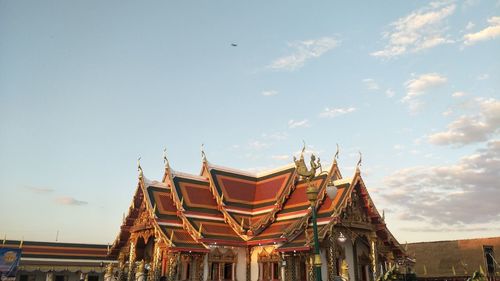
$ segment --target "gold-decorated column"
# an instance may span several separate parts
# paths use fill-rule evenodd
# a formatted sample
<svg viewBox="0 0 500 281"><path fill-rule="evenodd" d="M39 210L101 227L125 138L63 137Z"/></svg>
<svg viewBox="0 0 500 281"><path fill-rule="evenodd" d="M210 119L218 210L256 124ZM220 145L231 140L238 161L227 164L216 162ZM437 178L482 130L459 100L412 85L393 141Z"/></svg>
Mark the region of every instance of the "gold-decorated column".
<svg viewBox="0 0 500 281"><path fill-rule="evenodd" d="M135 244L132 240L130 243L129 254L129 263L128 276L127 280L130 281L134 281L135 277L134 271L136 254L135 251Z"/></svg>
<svg viewBox="0 0 500 281"><path fill-rule="evenodd" d="M372 232L370 236L370 243L371 259L373 276L373 280L376 280L378 276L379 275L377 271L378 271L377 262L378 264L377 255L378 255L377 250L377 236L375 232Z"/></svg>

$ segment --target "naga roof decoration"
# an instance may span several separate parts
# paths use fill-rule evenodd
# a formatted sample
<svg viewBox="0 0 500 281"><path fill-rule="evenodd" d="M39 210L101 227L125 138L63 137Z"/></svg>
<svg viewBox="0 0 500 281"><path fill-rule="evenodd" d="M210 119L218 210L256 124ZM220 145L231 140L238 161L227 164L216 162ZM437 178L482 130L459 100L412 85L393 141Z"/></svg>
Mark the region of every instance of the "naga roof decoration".
<svg viewBox="0 0 500 281"><path fill-rule="evenodd" d="M113 256L117 255L122 247L126 247L130 237L141 225L140 221L146 219L157 236L173 251L192 251L207 252L212 244L231 246L276 245L279 251L301 251L310 249L312 235L310 226L311 208L306 195L307 181L299 177L296 167L293 163L268 172L258 174L212 165L204 155L200 175L182 173L172 170L165 155L165 172L161 182L145 179L141 168L137 188L127 215L125 217L119 233L109 252ZM336 157L330 168L312 179L311 183L320 188L316 205L320 239L324 239L333 225L342 226L348 222L343 217L355 200L361 204L364 222L376 231L377 236L390 248L402 250L400 245L386 227L383 219L373 204L365 186L358 166L353 178L343 178L338 167ZM338 192L333 200L326 196L326 185L336 185Z"/></svg>

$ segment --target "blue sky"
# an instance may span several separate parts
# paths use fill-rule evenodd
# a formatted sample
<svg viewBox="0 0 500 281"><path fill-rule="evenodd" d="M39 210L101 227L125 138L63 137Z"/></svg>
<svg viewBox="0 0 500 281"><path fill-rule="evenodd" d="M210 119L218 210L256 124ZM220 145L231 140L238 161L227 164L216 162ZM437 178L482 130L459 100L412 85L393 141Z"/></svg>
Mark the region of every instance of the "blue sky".
<svg viewBox="0 0 500 281"><path fill-rule="evenodd" d="M136 160L139 155L147 178L162 179L162 149L166 147L172 168L197 174L201 166L200 147L203 142L210 163L255 171L288 164L305 139L309 151L317 153L325 164L331 161L338 143L341 148L339 163L344 176L352 175L360 150L363 154L362 173L377 207L385 210L388 226L401 242L500 235L500 185L500 141L498 137L500 125L500 1L469 0L465 1L371 1L345 2L323 1L307 4L297 1L192 1L0 1L0 195L0 235L13 239L53 241L59 230L59 241L112 243L119 229L123 212L127 210L137 182Z"/></svg>

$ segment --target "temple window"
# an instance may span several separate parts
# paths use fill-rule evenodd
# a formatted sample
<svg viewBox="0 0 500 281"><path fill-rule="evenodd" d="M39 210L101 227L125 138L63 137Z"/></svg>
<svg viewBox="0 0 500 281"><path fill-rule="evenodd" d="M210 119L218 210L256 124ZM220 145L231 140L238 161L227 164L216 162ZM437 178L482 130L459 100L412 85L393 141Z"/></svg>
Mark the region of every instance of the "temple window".
<svg viewBox="0 0 500 281"><path fill-rule="evenodd" d="M63 275L56 275L54 281L65 281L67 280L67 276Z"/></svg>
<svg viewBox="0 0 500 281"><path fill-rule="evenodd" d="M279 265L281 261L280 255L272 249L268 251L264 248L261 252L258 257L259 269L259 280L264 281L277 280L281 279L280 276L280 269Z"/></svg>
<svg viewBox="0 0 500 281"><path fill-rule="evenodd" d="M230 249L217 248L209 253L208 260L210 272L209 273L209 280L235 280L235 276L237 257L235 253Z"/></svg>

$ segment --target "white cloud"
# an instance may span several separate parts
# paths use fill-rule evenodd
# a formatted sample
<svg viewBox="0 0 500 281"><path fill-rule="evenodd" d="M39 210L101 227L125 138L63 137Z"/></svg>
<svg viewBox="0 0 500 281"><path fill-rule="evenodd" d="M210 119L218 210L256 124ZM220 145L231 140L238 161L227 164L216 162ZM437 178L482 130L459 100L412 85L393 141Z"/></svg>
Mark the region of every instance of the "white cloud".
<svg viewBox="0 0 500 281"><path fill-rule="evenodd" d="M261 94L261 95L266 96L274 96L278 94L278 91L274 90L269 90L267 91L263 91Z"/></svg>
<svg viewBox="0 0 500 281"><path fill-rule="evenodd" d="M445 116L451 116L449 115L453 114L453 110L451 109L447 109L446 111L442 112L442 115Z"/></svg>
<svg viewBox="0 0 500 281"><path fill-rule="evenodd" d="M393 149L398 150L402 150L406 147L405 146L400 144L397 144L393 146Z"/></svg>
<svg viewBox="0 0 500 281"><path fill-rule="evenodd" d="M485 80L489 78L489 74L488 74L484 73L486 74L481 74L477 76L477 80Z"/></svg>
<svg viewBox="0 0 500 281"><path fill-rule="evenodd" d="M475 24L469 21L465 28L467 29L465 30L468 30L472 29L475 25Z"/></svg>
<svg viewBox="0 0 500 281"><path fill-rule="evenodd" d="M375 80L370 78L366 78L368 79L363 79L362 81L365 85L368 90L378 90L379 88L379 86Z"/></svg>
<svg viewBox="0 0 500 281"><path fill-rule="evenodd" d="M390 88L388 89L387 89L385 93L386 95L386 97L391 98L395 96L395 91Z"/></svg>
<svg viewBox="0 0 500 281"><path fill-rule="evenodd" d="M285 132L274 132L272 133L263 133L262 136L263 139L268 139L274 141L279 141L284 140L288 138L288 134Z"/></svg>
<svg viewBox="0 0 500 281"><path fill-rule="evenodd" d="M422 103L419 99L420 96L426 93L430 89L443 85L447 82L447 78L439 74L435 73L429 73L420 75L416 78L406 81L405 86L407 90L407 94L402 98L402 102L408 104L411 111L415 111L419 109Z"/></svg>
<svg viewBox="0 0 500 281"><path fill-rule="evenodd" d="M466 94L465 92L457 91L458 92L454 92L452 95L452 97L457 98L463 97L467 95Z"/></svg>
<svg viewBox="0 0 500 281"><path fill-rule="evenodd" d="M306 119L298 121L291 119L288 123L288 127L292 129L294 128L303 127L310 127L308 119Z"/></svg>
<svg viewBox="0 0 500 281"><path fill-rule="evenodd" d="M385 199L401 210L401 214L412 214L412 220L424 221L442 227L462 224L485 223L500 220L500 205L497 201L500 196L500 185L498 181L500 174L500 140L493 140L488 143L486 148L479 149L474 153L461 158L458 162L449 165L413 167L402 169L385 178L384 183L387 188L380 192Z"/></svg>
<svg viewBox="0 0 500 281"><path fill-rule="evenodd" d="M269 147L271 145L268 143L257 140L253 140L248 143L248 148L252 149L253 150L261 150Z"/></svg>
<svg viewBox="0 0 500 281"><path fill-rule="evenodd" d="M467 45L472 45L478 42L483 41L490 40L500 36L500 17L492 17L488 19L488 21L489 25L485 28L482 30L475 33L471 33L465 34L463 38L464 40L464 44Z"/></svg>
<svg viewBox="0 0 500 281"><path fill-rule="evenodd" d="M86 205L89 203L85 201L78 200L72 197L62 196L64 197L59 197L55 199L55 202L62 205L77 206Z"/></svg>
<svg viewBox="0 0 500 281"><path fill-rule="evenodd" d="M286 160L290 160L291 158L291 156L289 155L273 155L270 157L274 160L278 160L281 161Z"/></svg>
<svg viewBox="0 0 500 281"><path fill-rule="evenodd" d="M428 6L413 12L406 16L401 18L390 24L391 30L383 33L383 38L387 40L388 42L384 49L371 53L372 56L381 57L395 57L410 52L416 52L443 44L454 42L444 34L446 29L442 26L445 19L454 13L456 7L455 4L445 5L432 3Z"/></svg>
<svg viewBox="0 0 500 281"><path fill-rule="evenodd" d="M479 113L471 115L463 115L458 118L449 124L446 131L436 133L429 136L428 141L433 144L440 145L457 145L461 146L473 143L485 141L496 134L500 131L500 101L493 99L479 99L478 101Z"/></svg>
<svg viewBox="0 0 500 281"><path fill-rule="evenodd" d="M339 41L335 38L331 37L321 37L323 38L295 42L287 44L295 51L291 55L285 56L277 59L272 62L268 67L276 70L285 70L292 71L300 68L304 66L305 62L313 58L317 58L321 56L339 45Z"/></svg>
<svg viewBox="0 0 500 281"><path fill-rule="evenodd" d="M332 118L349 113L353 112L357 109L353 107L341 108L327 108L329 107L325 108L323 112L320 113L320 117L325 118Z"/></svg>
<svg viewBox="0 0 500 281"><path fill-rule="evenodd" d="M30 192L37 194L46 194L54 192L54 190L53 188L41 187L30 186L26 186L23 188Z"/></svg>

